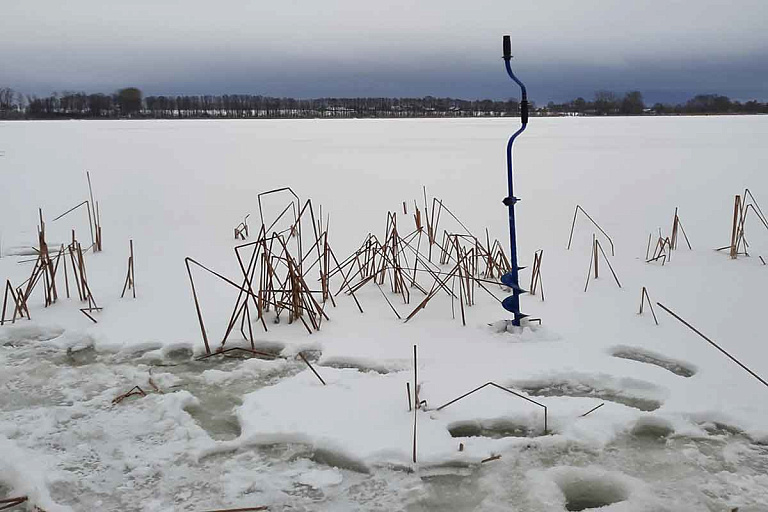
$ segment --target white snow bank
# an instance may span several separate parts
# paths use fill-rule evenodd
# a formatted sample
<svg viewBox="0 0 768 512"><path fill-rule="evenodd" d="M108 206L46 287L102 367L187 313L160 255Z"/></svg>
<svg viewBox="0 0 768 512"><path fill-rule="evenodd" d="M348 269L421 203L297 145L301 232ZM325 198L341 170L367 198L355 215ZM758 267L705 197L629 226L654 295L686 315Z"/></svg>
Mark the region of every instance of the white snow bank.
<svg viewBox="0 0 768 512"><path fill-rule="evenodd" d="M246 396L243 404L238 410L238 417L242 427L242 443L302 442L358 460L367 465L388 463L400 465L410 465L412 454L413 413L409 413L404 378L397 374L383 375L359 372L355 369L316 368L328 385L323 385L311 371L307 370L276 385L259 390ZM442 424L431 420L427 414L418 412L419 460L437 462L445 451L445 447L456 445Z"/></svg>
<svg viewBox="0 0 768 512"><path fill-rule="evenodd" d="M23 449L13 442L0 434L0 484L9 488L11 497L28 496L30 504L38 506L50 512L72 512L70 507L59 505L51 498L47 476L52 471L50 457L42 458L27 450Z"/></svg>
<svg viewBox="0 0 768 512"><path fill-rule="evenodd" d="M54 325L47 325L41 322L30 323L25 320L17 320L17 323L4 326L0 331L0 344L10 343L17 344L39 341L48 341L56 339L64 333L64 328Z"/></svg>
<svg viewBox="0 0 768 512"><path fill-rule="evenodd" d="M310 370L249 394L237 412L242 428L241 445L297 442L308 444L369 466L384 465L411 466L412 462L414 412L409 412L406 384L410 375L406 373L382 374L326 367L316 367L326 383L325 387ZM429 410L417 412L417 461L422 467L457 461L462 464L477 462L512 444L529 442L528 435L541 435L543 431L543 417L540 411L520 399L511 400L501 392L501 396L477 400L475 404L484 404L484 415L466 418L466 411L458 407L444 411ZM472 436L471 428L467 435L461 432L461 425L470 425L474 420L493 433L481 432L479 436ZM492 412L509 411L508 415L490 418ZM518 427L525 430L521 439L517 431ZM464 441L465 449L459 452L459 443ZM428 393L423 387L421 399ZM450 431L458 429L453 438Z"/></svg>

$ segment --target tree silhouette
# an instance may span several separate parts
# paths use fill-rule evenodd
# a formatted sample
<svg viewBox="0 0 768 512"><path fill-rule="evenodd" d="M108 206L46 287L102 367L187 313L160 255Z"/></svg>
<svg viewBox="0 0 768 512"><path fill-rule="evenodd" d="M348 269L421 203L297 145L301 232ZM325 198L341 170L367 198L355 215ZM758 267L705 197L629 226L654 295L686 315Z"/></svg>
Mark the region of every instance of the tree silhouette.
<svg viewBox="0 0 768 512"><path fill-rule="evenodd" d="M632 91L626 93L620 105L620 113L624 115L638 115L643 113L645 107L643 99L642 93L638 91Z"/></svg>
<svg viewBox="0 0 768 512"><path fill-rule="evenodd" d="M128 87L118 91L116 99L121 115L129 117L136 113L141 111L142 107L142 100L143 96L140 89L133 87Z"/></svg>

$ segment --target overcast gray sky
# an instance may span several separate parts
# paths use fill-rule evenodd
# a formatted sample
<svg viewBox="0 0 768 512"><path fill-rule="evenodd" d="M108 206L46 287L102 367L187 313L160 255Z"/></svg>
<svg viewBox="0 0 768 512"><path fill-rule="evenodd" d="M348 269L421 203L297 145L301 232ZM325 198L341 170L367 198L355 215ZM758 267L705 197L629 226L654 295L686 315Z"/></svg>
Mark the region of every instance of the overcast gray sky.
<svg viewBox="0 0 768 512"><path fill-rule="evenodd" d="M591 98L595 89L641 90L648 100L680 101L695 93L722 93L738 99L768 99L768 0L633 0L460 0L312 0L118 0L4 0L0 15L0 85L36 94L67 90L108 91L131 84L150 94L209 93L243 93L303 97L336 96L448 96L468 98L504 98L517 93L505 75L500 57L502 34L512 34L515 67L535 101L564 100L580 95Z"/></svg>

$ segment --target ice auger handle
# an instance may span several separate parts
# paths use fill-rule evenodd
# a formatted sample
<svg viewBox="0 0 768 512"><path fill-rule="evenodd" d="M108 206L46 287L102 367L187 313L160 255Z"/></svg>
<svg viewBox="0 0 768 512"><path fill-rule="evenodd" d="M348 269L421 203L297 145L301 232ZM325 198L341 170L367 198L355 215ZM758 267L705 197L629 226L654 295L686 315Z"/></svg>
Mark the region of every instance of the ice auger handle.
<svg viewBox="0 0 768 512"><path fill-rule="evenodd" d="M529 113L528 107L529 107L527 99L520 102L521 116L521 122L523 125L527 125L528 121Z"/></svg>
<svg viewBox="0 0 768 512"><path fill-rule="evenodd" d="M529 104L527 100L527 92L524 86L514 75L511 70L510 61L512 59L511 50L511 39L509 35L505 35L503 38L503 58L510 76L522 88L522 98L520 103L521 125L527 125L529 116Z"/></svg>

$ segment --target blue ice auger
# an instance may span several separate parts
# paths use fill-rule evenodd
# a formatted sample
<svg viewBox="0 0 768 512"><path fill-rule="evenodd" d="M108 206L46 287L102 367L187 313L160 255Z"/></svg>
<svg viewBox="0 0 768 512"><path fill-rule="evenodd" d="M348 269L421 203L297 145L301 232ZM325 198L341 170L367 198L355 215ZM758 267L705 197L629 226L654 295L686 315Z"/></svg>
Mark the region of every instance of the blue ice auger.
<svg viewBox="0 0 768 512"><path fill-rule="evenodd" d="M508 311L514 314L513 325L519 326L521 319L528 316L520 312L520 303L519 296L527 291L520 288L518 273L523 267L518 267L515 220L515 204L520 200L513 194L513 180L512 149L515 139L526 129L528 121L528 104L526 87L514 74L511 68L510 62L512 58L510 36L506 35L503 38L503 58L505 62L506 70L511 79L520 87L522 96L520 106L522 126L510 137L507 146L508 195L502 202L508 207L509 217L510 239L510 259L511 267L510 271L501 277L501 282L512 290L512 295L502 300L502 306Z"/></svg>

